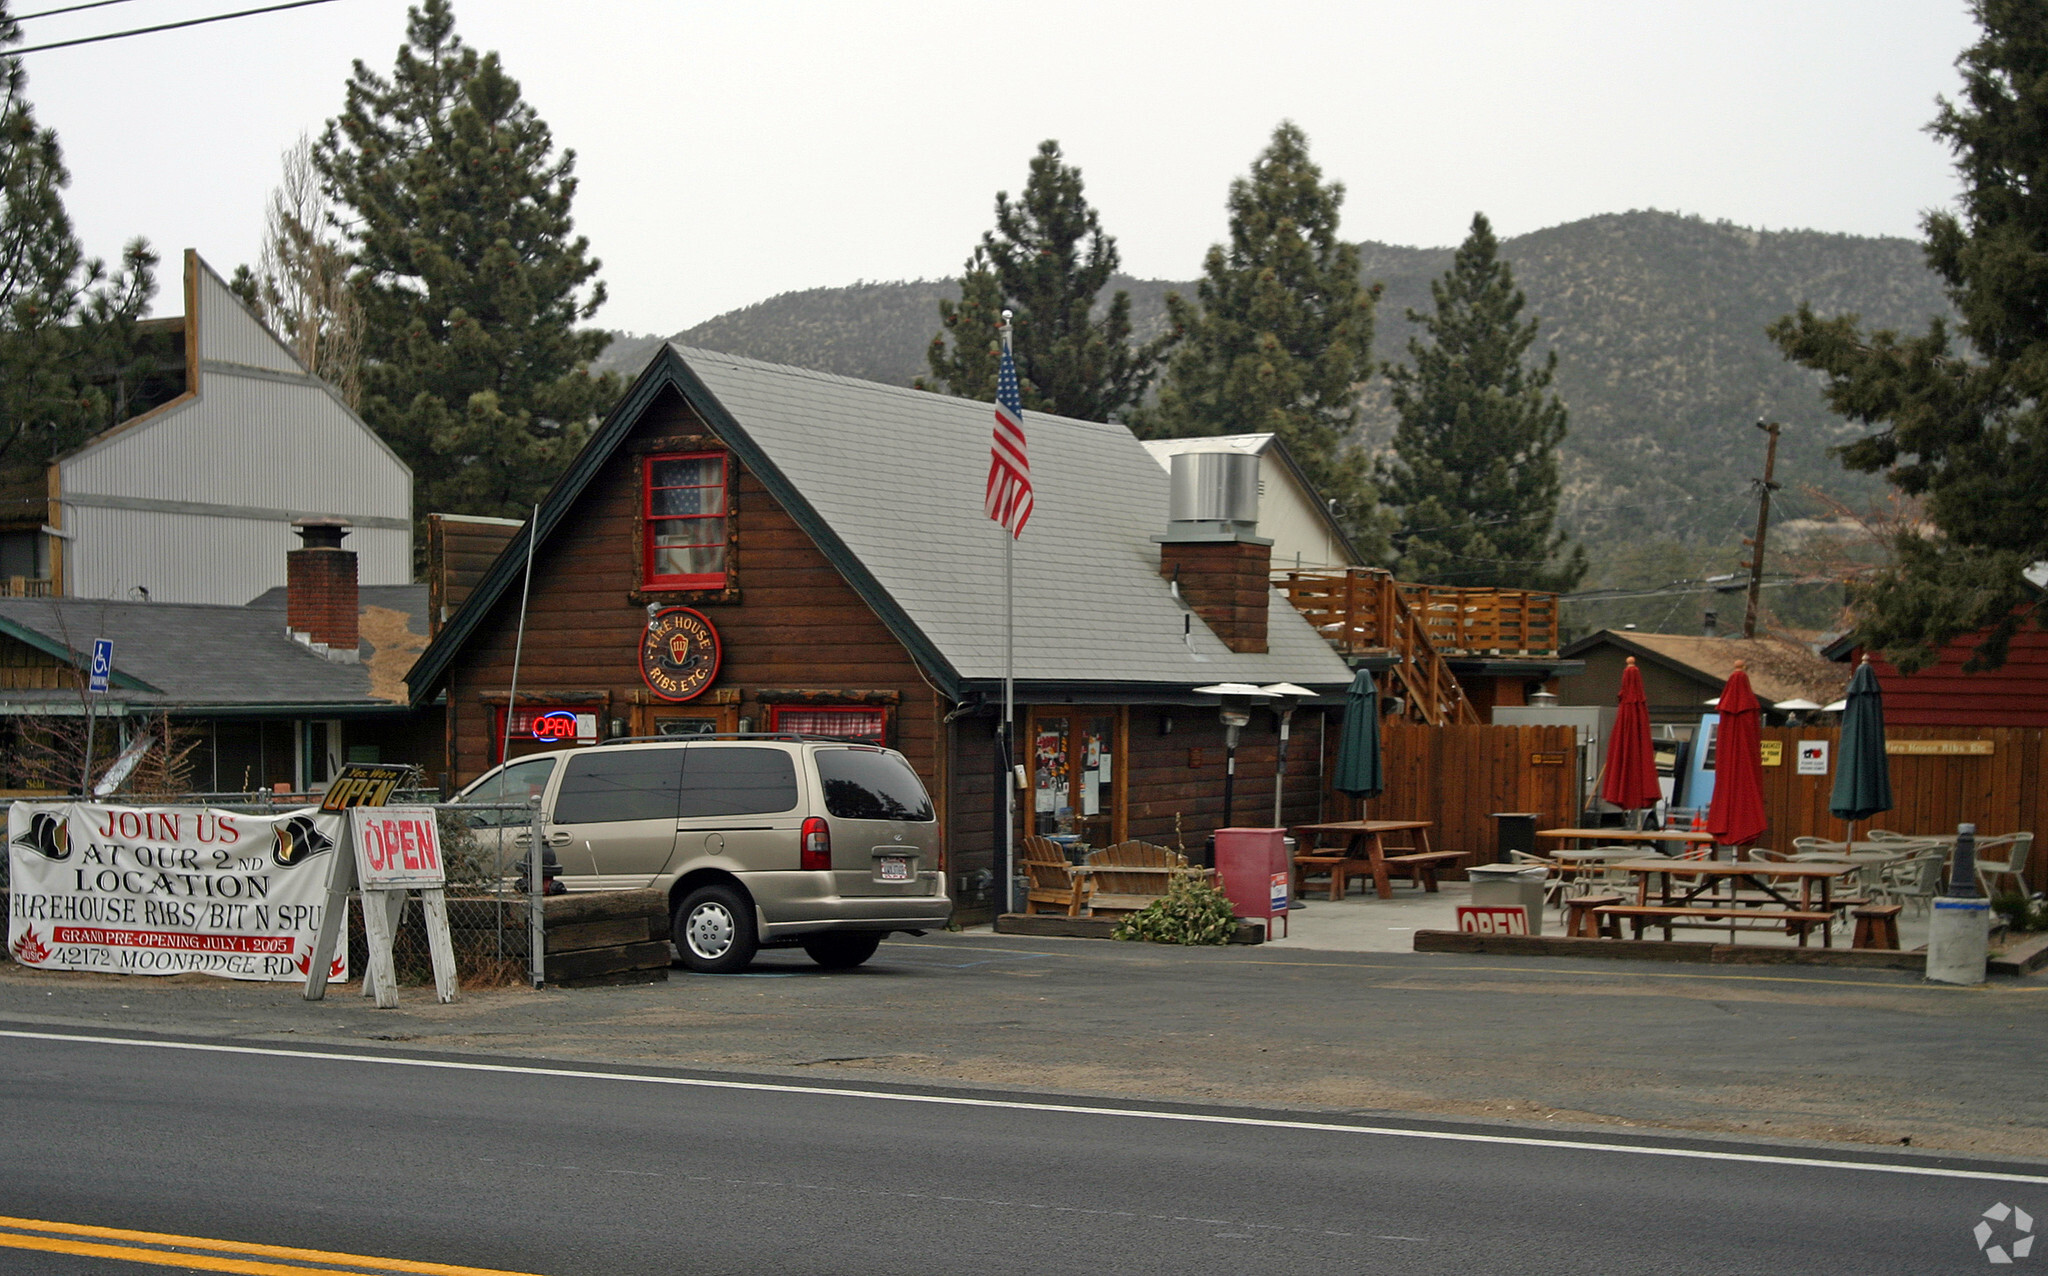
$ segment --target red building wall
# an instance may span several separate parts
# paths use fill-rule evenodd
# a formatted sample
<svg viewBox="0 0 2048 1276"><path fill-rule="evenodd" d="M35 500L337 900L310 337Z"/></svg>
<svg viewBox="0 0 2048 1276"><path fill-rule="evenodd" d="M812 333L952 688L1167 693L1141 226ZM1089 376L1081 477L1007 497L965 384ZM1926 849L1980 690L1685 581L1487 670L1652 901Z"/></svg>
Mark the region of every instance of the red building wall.
<svg viewBox="0 0 2048 1276"><path fill-rule="evenodd" d="M2029 627L2014 635L2006 665L1996 670L1974 673L1961 671L1977 640L1973 636L1956 640L1943 649L1936 663L1907 676L1879 657L1871 660L1883 690L1886 725L2048 727L2048 632Z"/></svg>

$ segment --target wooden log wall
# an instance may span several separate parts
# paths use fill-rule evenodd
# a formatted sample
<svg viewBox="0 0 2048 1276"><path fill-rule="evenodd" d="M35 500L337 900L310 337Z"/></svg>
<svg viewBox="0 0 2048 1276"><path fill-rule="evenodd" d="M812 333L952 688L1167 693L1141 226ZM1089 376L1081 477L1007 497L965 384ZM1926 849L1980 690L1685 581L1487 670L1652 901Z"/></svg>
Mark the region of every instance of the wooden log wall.
<svg viewBox="0 0 2048 1276"><path fill-rule="evenodd" d="M889 744L904 752L938 802L945 802L939 747L942 729L933 691L899 643L756 479L733 459L733 598L684 602L706 616L719 631L724 659L712 691L695 703L712 702L720 691L737 691L737 712L767 730L767 709L750 694L761 690L870 688L893 693ZM601 714L631 722L652 698L638 670L638 652L647 619L640 579L640 458L630 442L613 456L536 558L519 686L522 703L543 703L556 691L602 698ZM448 704L451 771L463 783L491 765L496 707L509 687L518 611L517 589L502 598L455 665ZM652 405L635 429L634 441L710 433L676 396Z"/></svg>
<svg viewBox="0 0 2048 1276"><path fill-rule="evenodd" d="M1494 863L1497 834L1494 812L1538 812L1538 827L1571 826L1577 815L1574 729L1568 726L1456 725L1441 727L1391 721L1381 723L1386 792L1365 804L1364 818L1433 820L1430 841L1434 849L1469 853L1471 864ZM1328 819L1360 818L1359 802L1333 793ZM1328 738L1332 770L1339 727L1333 720Z"/></svg>
<svg viewBox="0 0 2048 1276"><path fill-rule="evenodd" d="M1989 754L1892 754L1889 758L1895 810L1872 818L1858 828L1878 827L1906 834L1953 834L1958 823L1975 822L1980 837L2027 830L2038 834L2026 874L2034 891L2048 890L2048 794L2044 792L2042 768L2047 731L2037 728L1892 726L1887 740L1989 741ZM1839 731L1835 728L1764 728L1762 739L1781 742L1783 761L1779 766L1763 768L1765 805L1769 828L1763 844L1789 849L1793 837L1810 836L1839 841L1847 827L1828 810L1840 751ZM1801 740L1822 740L1829 744L1829 772L1823 776L1797 775L1796 749Z"/></svg>

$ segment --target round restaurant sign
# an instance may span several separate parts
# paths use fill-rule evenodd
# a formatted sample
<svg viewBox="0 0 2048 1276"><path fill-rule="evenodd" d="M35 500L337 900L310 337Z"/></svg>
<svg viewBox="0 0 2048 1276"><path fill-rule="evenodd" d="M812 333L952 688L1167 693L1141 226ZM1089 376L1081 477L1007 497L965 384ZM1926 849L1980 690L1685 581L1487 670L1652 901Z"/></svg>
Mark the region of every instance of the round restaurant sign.
<svg viewBox="0 0 2048 1276"><path fill-rule="evenodd" d="M640 666L644 680L657 697L674 702L691 700L708 689L715 678L721 662L721 648L717 633L706 617L688 608L668 608L657 613L649 622L641 643Z"/></svg>

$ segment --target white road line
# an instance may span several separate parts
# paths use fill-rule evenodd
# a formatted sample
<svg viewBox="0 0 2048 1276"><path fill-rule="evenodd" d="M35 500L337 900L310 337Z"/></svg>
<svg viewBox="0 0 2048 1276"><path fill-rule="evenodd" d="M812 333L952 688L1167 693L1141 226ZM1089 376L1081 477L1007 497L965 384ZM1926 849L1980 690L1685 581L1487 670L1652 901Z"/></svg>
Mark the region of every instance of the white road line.
<svg viewBox="0 0 2048 1276"><path fill-rule="evenodd" d="M2048 1185L2048 1174L2026 1174L1795 1156L1607 1143L1581 1140L1488 1134L1014 1100L905 1093L807 1085L693 1078L592 1070L399 1057L0 1029L0 1038L159 1049L188 1052L327 1061L404 1068L646 1084L687 1088L857 1099L936 1106L1105 1117L1474 1144L1851 1171L1990 1182Z"/></svg>

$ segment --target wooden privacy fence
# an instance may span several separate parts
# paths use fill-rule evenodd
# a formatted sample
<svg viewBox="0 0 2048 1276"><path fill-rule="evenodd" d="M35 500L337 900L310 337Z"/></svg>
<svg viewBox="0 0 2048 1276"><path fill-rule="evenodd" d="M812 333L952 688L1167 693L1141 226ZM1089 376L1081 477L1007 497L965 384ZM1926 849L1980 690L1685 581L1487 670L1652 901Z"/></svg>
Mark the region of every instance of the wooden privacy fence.
<svg viewBox="0 0 2048 1276"><path fill-rule="evenodd" d="M1980 836L2026 831L2048 836L2048 795L2042 789L2045 730L2036 728L1891 727L1886 734L1890 746L1914 751L1889 753L1894 809L1859 825L1859 829L1873 826L1911 835L1953 834L1958 823L1975 822ZM1769 829L1762 844L1789 849L1793 837L1810 836L1839 840L1846 826L1828 811L1839 753L1838 728L1764 728L1761 739L1780 743L1781 764L1763 767L1765 803ZM1827 768L1825 774L1798 774L1798 744L1803 741L1827 743ZM2048 890L2048 852L2038 838L2025 873L2033 890Z"/></svg>
<svg viewBox="0 0 2048 1276"><path fill-rule="evenodd" d="M1469 853L1472 865L1494 862L1497 836L1493 812L1536 812L1539 828L1572 824L1577 807L1574 728L1567 726L1456 725L1437 727L1391 721L1381 723L1386 792L1365 804L1368 818L1431 820L1430 840L1435 849ZM1327 819L1356 818L1360 804L1339 794L1330 796ZM1326 775L1332 774L1338 728L1333 724L1327 735Z"/></svg>

